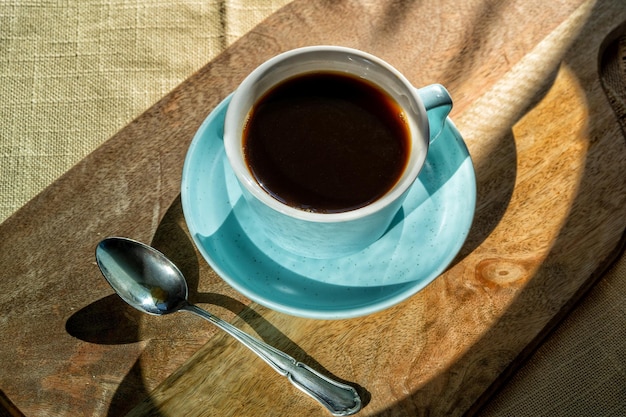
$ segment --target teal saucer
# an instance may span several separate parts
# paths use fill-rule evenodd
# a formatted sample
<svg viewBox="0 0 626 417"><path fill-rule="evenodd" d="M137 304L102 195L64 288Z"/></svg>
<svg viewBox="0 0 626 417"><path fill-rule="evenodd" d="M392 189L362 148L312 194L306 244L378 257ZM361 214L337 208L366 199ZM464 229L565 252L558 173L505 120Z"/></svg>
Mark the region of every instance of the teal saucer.
<svg viewBox="0 0 626 417"><path fill-rule="evenodd" d="M448 119L440 136L431 144L425 164L399 212L385 235L361 252L347 257L331 259L315 259L298 256L280 249L264 236L250 212L226 157L222 141L224 119L229 100L228 96L206 119L197 132L188 151L183 170L181 196L185 219L195 244L208 263L226 282L250 299L271 309L298 316L322 319L339 319L361 316L382 310L403 301L423 288L444 271L460 250L468 234L475 211L476 195L475 174L467 147L452 121Z"/></svg>

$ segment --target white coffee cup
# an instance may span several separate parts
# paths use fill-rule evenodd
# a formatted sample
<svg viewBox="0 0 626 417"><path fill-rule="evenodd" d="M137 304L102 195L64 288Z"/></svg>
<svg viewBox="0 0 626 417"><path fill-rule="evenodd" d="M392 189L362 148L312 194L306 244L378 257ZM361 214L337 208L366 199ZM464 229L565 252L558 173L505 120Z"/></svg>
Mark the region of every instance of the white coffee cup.
<svg viewBox="0 0 626 417"><path fill-rule="evenodd" d="M451 98L443 86L436 84L417 89L398 71L382 60L370 54L350 48L335 46L311 46L288 51L266 61L249 74L235 91L226 113L224 129L224 146L231 167L239 182L244 196L259 225L271 241L286 250L299 255L316 258L331 258L349 255L360 251L380 238L388 228L425 162L430 142L438 136L452 105ZM410 151L406 166L399 179L383 196L363 207L348 211L329 213L306 211L286 204L276 199L261 187L248 167L244 153L244 129L254 105L268 90L290 78L312 72L341 72L366 80L382 89L402 107L408 127L410 138Z"/></svg>

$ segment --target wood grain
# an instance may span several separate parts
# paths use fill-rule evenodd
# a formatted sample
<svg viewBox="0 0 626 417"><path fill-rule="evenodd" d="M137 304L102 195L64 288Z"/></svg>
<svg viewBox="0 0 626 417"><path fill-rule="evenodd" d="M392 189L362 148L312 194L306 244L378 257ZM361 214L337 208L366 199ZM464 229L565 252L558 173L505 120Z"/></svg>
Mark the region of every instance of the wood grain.
<svg viewBox="0 0 626 417"><path fill-rule="evenodd" d="M488 44L510 35L513 21L522 31L525 23L531 27L530 3L525 5L526 19L499 11L512 21L499 21L476 53L481 59L477 64L462 55L467 61L466 78L450 76L445 81L452 91L471 91L473 100L466 104L461 93L455 119L468 142L477 167L480 194L476 224L459 262L421 293L397 308L366 318L342 322L324 322L287 318L266 310L265 318L298 344L296 351L314 352L326 361L319 368L365 387L371 399L363 415L458 415L467 410L526 345L532 342L589 277L620 239L624 224L624 141L598 82L597 53L605 32L598 31L598 16L614 18L618 8L582 2L554 26L536 33L535 43L508 45L510 53ZM150 402L140 405L131 416L184 410L187 415L209 415L207 404L215 405L225 415L270 414L274 408L286 414L316 414L316 405L287 387L283 396L261 397L253 390L263 380L266 392L279 392L284 381L241 349L245 362L253 361L242 369L241 362L208 356L215 344L229 343L218 335L150 397ZM615 204L606 205L607 196L618 196ZM420 10L406 8L407 20ZM480 91L472 81L476 78L485 85ZM407 70L401 57L396 65ZM237 387L224 390L222 385ZM484 36L485 27L477 29Z"/></svg>
<svg viewBox="0 0 626 417"><path fill-rule="evenodd" d="M142 316L121 304L94 266L93 248L104 235L123 235L153 243L177 262L190 281L192 300L325 373L359 386L368 403L360 415L461 415L469 410L528 346L534 343L590 281L619 245L626 223L626 147L623 134L600 85L598 59L604 38L626 18L621 0L504 1L374 2L295 1L263 23L163 99L0 226L0 264L4 265L0 287L3 344L0 351L3 362L0 387L25 415L121 415L137 405L129 415L323 415L327 413L237 343L205 324L183 314L160 318ZM467 142L477 173L478 201L475 221L466 244L450 268L423 291L396 307L367 317L336 321L307 320L277 313L250 302L223 283L197 253L187 235L178 197L182 164L188 143L205 116L257 65L279 52L299 46L326 43L352 46L376 54L396 66L417 86L441 81L456 100L452 116Z"/></svg>

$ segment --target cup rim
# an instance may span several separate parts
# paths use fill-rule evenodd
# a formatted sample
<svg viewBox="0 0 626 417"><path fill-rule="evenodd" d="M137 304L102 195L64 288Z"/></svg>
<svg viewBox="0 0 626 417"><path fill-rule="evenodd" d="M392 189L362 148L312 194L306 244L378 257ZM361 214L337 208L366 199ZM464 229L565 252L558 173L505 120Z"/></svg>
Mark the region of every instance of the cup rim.
<svg viewBox="0 0 626 417"><path fill-rule="evenodd" d="M267 60L253 70L241 83L234 93L226 112L224 127L224 147L231 167L241 185L254 197L273 210L290 217L311 222L332 223L361 219L377 213L399 199L412 186L424 164L429 145L429 128L426 110L415 88L404 75L384 60L366 52L348 47L329 45L317 45L293 49L279 54ZM270 70L280 62L297 55L316 53L317 52L346 53L370 61L394 76L406 88L407 96L415 108L410 119L417 119L411 128L411 156L403 173L393 187L382 196L368 205L347 211L327 213L306 211L286 204L274 198L258 184L245 162L242 150L242 136L239 127L240 113L245 112L244 118L248 117L250 109L243 106L249 90ZM424 150L414 161L414 146L421 139ZM419 134L421 138L414 138Z"/></svg>

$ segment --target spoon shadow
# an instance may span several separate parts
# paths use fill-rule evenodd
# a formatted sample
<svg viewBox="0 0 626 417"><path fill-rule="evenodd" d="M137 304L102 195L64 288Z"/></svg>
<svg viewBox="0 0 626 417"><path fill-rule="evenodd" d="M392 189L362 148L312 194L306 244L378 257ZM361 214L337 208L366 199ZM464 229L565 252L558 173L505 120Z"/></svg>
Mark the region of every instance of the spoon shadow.
<svg viewBox="0 0 626 417"><path fill-rule="evenodd" d="M364 407L370 402L371 394L364 387L333 374L297 344L266 319L254 308L230 296L216 292L199 292L201 275L205 279L205 269L209 270L209 285L216 284L218 289L227 287L208 266L203 265L202 272L199 262L200 257L186 231L180 195L168 209L156 232L151 245L161 252L176 264L185 277L189 289L188 298L191 304L207 304L228 310L252 328L259 338L319 372L355 388L360 396ZM147 342L139 357L113 394L108 415L119 415L120 410L127 410L142 401L150 401L149 389L145 386L144 367L152 367L154 360L148 353L153 335L162 336L163 331L143 331L142 321L148 316L127 304L116 294L111 294L84 307L72 315L66 322L66 332L72 336L90 343L106 345L114 345ZM194 325L192 332L206 342L205 327ZM161 381L167 378L169 374L161 374L156 377ZM180 366L189 358L181 357L177 365Z"/></svg>
<svg viewBox="0 0 626 417"><path fill-rule="evenodd" d="M331 372L263 316L256 308L228 295L217 292L199 292L201 278L207 278L211 288L225 288L230 291L229 287L208 266L203 264L202 273L199 261L201 256L195 247L188 233L182 209L180 194L170 207L163 219L153 239L151 245L162 253L175 263L187 280L189 302L193 304L206 304L223 308L235 314L238 318L251 327L261 340L281 350L291 356L297 361L305 363L315 370L340 382L353 386L361 397L362 405L366 406L371 398L371 394L363 387L352 381L345 380ZM208 274L204 273L204 266L208 270Z"/></svg>

